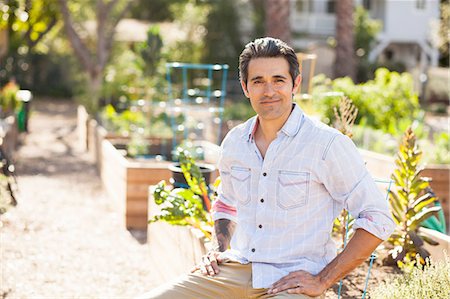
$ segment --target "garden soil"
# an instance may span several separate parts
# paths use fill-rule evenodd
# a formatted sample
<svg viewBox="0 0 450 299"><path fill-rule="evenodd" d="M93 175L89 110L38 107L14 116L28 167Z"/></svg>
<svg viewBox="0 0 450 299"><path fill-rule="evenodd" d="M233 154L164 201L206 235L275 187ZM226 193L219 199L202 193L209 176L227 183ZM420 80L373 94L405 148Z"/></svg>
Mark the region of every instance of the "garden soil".
<svg viewBox="0 0 450 299"><path fill-rule="evenodd" d="M76 106L72 101L39 99L33 101L28 133L21 136L21 144L15 156L19 190L19 204L0 217L0 298L131 298L164 282L164 262L149 253L148 245L143 242L142 233L126 231L123 214L124 205L109 198L103 189L92 158L78 147L76 124ZM342 298L360 298L367 268L365 264L348 276L344 284ZM369 290L394 271L390 268L381 266L378 261L373 270ZM337 298L336 286L327 292L327 298Z"/></svg>

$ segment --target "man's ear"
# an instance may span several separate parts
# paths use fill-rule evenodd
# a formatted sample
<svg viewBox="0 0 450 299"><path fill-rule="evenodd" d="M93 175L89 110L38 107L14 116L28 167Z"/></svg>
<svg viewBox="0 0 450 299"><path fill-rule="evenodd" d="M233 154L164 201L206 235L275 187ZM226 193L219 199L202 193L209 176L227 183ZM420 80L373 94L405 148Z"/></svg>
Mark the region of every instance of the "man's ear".
<svg viewBox="0 0 450 299"><path fill-rule="evenodd" d="M300 86L302 80L302 76L300 74L295 78L294 83L294 84L292 92L293 94L297 93Z"/></svg>
<svg viewBox="0 0 450 299"><path fill-rule="evenodd" d="M247 98L249 98L249 94L247 88L247 84L242 80L240 80L241 86L244 93Z"/></svg>

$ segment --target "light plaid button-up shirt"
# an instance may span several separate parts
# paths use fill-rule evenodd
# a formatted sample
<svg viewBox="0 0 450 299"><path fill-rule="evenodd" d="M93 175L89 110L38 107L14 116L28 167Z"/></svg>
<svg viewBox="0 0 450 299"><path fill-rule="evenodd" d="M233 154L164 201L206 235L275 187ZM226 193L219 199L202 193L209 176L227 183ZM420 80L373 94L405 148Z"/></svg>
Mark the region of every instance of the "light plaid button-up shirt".
<svg viewBox="0 0 450 299"><path fill-rule="evenodd" d="M317 275L336 255L337 248L331 237L333 221L345 206L356 219L354 229L361 228L384 240L393 232L394 224L386 201L368 172L353 142L336 130L306 116L296 104L286 122L270 145L263 159L255 143L253 136L258 124L257 116L231 130L223 142L219 168L222 182L218 192L218 199L222 205L233 207L238 211L235 215L224 210L213 211L213 219L229 219L237 223L231 242L231 249L223 253L223 257L242 263L252 262L253 288L268 288L276 281L293 271L304 270Z"/></svg>

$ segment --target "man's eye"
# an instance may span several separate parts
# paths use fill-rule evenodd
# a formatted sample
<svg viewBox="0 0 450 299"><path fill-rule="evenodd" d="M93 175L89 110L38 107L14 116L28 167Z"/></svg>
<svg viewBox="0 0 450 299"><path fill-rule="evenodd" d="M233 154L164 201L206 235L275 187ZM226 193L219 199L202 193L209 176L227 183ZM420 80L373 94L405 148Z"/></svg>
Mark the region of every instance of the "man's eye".
<svg viewBox="0 0 450 299"><path fill-rule="evenodd" d="M279 83L284 83L284 80L282 79L278 79L274 82Z"/></svg>

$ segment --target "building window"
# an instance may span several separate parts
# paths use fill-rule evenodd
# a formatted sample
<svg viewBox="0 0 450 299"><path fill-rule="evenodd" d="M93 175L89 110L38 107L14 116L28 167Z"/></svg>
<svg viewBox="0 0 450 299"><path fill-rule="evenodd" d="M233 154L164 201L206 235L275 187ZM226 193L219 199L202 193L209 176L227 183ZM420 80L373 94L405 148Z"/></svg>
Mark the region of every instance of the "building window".
<svg viewBox="0 0 450 299"><path fill-rule="evenodd" d="M334 14L335 12L335 0L328 0L327 3L327 13L330 14Z"/></svg>
<svg viewBox="0 0 450 299"><path fill-rule="evenodd" d="M364 8L364 9L369 10L371 9L371 0L363 0L362 4Z"/></svg>
<svg viewBox="0 0 450 299"><path fill-rule="evenodd" d="M420 10L425 10L426 6L425 8L426 4L426 0L416 0L416 8Z"/></svg>

